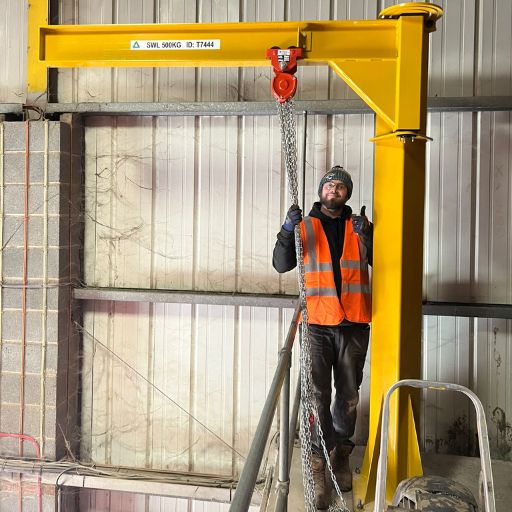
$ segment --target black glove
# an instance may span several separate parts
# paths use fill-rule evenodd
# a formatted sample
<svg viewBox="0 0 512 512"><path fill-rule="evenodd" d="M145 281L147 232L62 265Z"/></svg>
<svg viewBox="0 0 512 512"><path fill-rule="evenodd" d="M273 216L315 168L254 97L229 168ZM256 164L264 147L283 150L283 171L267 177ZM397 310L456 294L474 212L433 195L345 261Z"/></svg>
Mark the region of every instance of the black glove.
<svg viewBox="0 0 512 512"><path fill-rule="evenodd" d="M360 215L352 215L352 219L353 229L355 233L361 236L366 236L370 233L371 227L370 223L368 219L365 214L365 208L367 207L363 206L360 211Z"/></svg>
<svg viewBox="0 0 512 512"><path fill-rule="evenodd" d="M289 209L286 217L282 227L285 231L292 232L295 226L301 222L302 218L302 211L298 205L294 204Z"/></svg>

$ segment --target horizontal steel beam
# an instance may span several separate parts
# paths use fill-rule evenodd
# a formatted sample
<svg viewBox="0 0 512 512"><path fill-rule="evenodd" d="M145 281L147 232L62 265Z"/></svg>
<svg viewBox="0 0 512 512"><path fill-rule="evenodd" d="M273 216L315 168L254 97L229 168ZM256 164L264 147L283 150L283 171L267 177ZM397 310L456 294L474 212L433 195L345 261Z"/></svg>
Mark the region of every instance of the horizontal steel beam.
<svg viewBox="0 0 512 512"><path fill-rule="evenodd" d="M75 299L84 300L100 300L130 302L145 302L218 305L260 307L295 308L298 296L293 295L261 294L191 291L143 289L107 288L75 288L73 294ZM422 315L433 316L469 317L512 319L512 305L504 304L489 304L441 302L423 301Z"/></svg>
<svg viewBox="0 0 512 512"><path fill-rule="evenodd" d="M0 103L0 113L1 115L10 114L21 115L23 112L23 104L19 103Z"/></svg>
<svg viewBox="0 0 512 512"><path fill-rule="evenodd" d="M423 303L423 314L430 316L468 317L500 319L512 319L512 305L506 304L491 304L436 302L430 302L428 301Z"/></svg>
<svg viewBox="0 0 512 512"><path fill-rule="evenodd" d="M155 115L159 116L174 115L201 115L205 116L220 115L225 116L276 115L277 111L275 101L264 102L250 101L248 102L190 102L166 103L49 103L45 110L47 114L78 113L86 115ZM428 112L464 112L487 111L512 111L512 97L506 97L467 97L461 98L453 97L433 97L428 99ZM373 114L372 110L360 99L344 99L340 100L295 100L295 105L297 113L307 113L313 115L363 114Z"/></svg>
<svg viewBox="0 0 512 512"><path fill-rule="evenodd" d="M198 116L242 116L277 115L276 101L251 101L245 102L200 102L166 103L56 103L47 105L46 112L50 114L56 114L68 112L89 115L152 115L165 116L174 115L181 116L185 115ZM298 113L306 113L316 115L345 114L358 113L374 113L362 100L356 99L339 100L295 101L295 108Z"/></svg>
<svg viewBox="0 0 512 512"><path fill-rule="evenodd" d="M240 293L166 290L133 289L115 288L74 288L73 295L75 299L88 300L99 300L133 302L175 303L186 304L199 304L233 306L290 308L295 308L297 301L297 296L289 295L256 294Z"/></svg>
<svg viewBox="0 0 512 512"><path fill-rule="evenodd" d="M428 98L428 111L433 112L467 112L490 111L508 111L512 110L512 96L475 96L471 97L432 97Z"/></svg>
<svg viewBox="0 0 512 512"><path fill-rule="evenodd" d="M242 116L277 115L276 102L241 101L239 102L177 102L173 103L141 102L104 103L96 102L72 103L48 103L43 109L45 114L52 115L71 113L86 115L117 115L180 116L186 115L197 116ZM498 97L432 97L428 99L428 112L467 112L490 111L512 111L512 96ZM340 100L295 100L296 112L314 115L361 114L373 114L372 110L360 99L344 99ZM0 114L9 114L22 115L24 105L15 103L0 103Z"/></svg>

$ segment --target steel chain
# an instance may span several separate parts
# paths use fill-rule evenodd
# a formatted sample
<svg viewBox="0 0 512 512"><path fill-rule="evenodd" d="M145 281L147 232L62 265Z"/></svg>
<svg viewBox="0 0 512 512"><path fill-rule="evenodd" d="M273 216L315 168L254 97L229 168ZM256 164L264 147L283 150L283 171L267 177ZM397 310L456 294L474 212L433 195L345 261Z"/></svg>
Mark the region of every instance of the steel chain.
<svg viewBox="0 0 512 512"><path fill-rule="evenodd" d="M345 512L349 511L337 483L333 472L319 419L316 403L313 393L311 362L311 353L308 322L308 314L306 301L304 257L302 240L300 233L300 227L296 226L294 231L298 273L299 297L302 315L302 341L300 355L301 398L300 421L301 457L302 463L306 510L312 512L316 512L314 482L312 473L311 460L312 446L310 417L314 418L328 470L336 492L340 500L340 505L332 503L329 508L329 512ZM298 193L297 155L296 136L296 121L293 101L288 100L283 103L277 102L281 131L282 150L284 154L289 193L291 204L299 204Z"/></svg>

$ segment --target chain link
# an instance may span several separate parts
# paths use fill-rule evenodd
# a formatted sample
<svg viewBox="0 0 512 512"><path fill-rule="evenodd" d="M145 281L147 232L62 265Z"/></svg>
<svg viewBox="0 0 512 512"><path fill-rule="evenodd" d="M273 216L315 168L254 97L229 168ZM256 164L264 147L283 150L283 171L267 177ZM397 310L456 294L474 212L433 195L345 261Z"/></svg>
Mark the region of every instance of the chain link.
<svg viewBox="0 0 512 512"><path fill-rule="evenodd" d="M343 498L333 472L319 419L318 411L313 393L311 363L311 355L305 285L305 277L303 245L299 226L296 226L294 231L297 260L299 295L302 317L302 339L300 357L301 398L300 421L301 453L306 510L310 512L316 512L315 497L315 491L311 463L312 444L311 437L311 424L310 419L314 418L328 470L336 492L340 500L340 505L332 503L329 508L329 512L348 512L349 510ZM298 195L298 187L296 131L296 120L293 100L288 100L283 103L277 103L280 121L282 149L285 159L285 168L288 179L288 187L291 204L299 204Z"/></svg>

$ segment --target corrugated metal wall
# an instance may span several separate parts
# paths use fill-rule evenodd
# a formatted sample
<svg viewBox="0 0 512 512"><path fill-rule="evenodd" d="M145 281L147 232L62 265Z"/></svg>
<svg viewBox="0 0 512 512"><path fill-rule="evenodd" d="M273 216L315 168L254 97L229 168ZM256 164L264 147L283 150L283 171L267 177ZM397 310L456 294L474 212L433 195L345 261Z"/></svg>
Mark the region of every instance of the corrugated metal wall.
<svg viewBox="0 0 512 512"><path fill-rule="evenodd" d="M270 265L273 242L287 205L276 118L265 117L90 118L86 132L87 203L85 277L87 285L151 287L206 290L292 293L295 289L294 276L276 276ZM123 357L138 374L100 347L85 343L83 451L96 461L230 473L238 471L240 459L222 443L246 451L290 315L273 309L109 303L88 303L85 315L85 339L93 337ZM429 135L435 139L428 148L424 290L426 299L512 303L511 267L512 217L510 206L511 119L509 113L446 113L429 115ZM446 12L431 40L429 96L511 95L512 3L489 0L453 0L440 3ZM512 429L507 415L512 414L510 345L512 324L508 321L426 317L424 324L424 377L469 384L485 402L494 456L511 459ZM60 70L59 101L207 101L268 100L270 71L259 69L113 69ZM91 23L249 21L296 19L374 19L381 8L398 2L370 0L212 2L105 0L82 2L60 0L61 23ZM373 149L368 140L373 131L371 115L300 117L298 139L308 136L299 156L305 179L305 204L311 204L319 175L332 163L342 163L354 174L353 208L371 204ZM424 406L423 441L426 449L456 452L471 449L470 407L458 397L428 395ZM300 68L298 99L317 99L355 97L327 68ZM0 76L0 100L17 102L24 89L24 52L18 61L6 63ZM18 1L7 3L11 32L0 33L2 43L24 45L25 18ZM363 384L362 418L366 413L367 378ZM365 431L361 425L357 440L364 441ZM158 391L143 380L155 381ZM179 407L195 415L195 421ZM211 457L203 457L206 446Z"/></svg>
<svg viewBox="0 0 512 512"><path fill-rule="evenodd" d="M2 50L0 53L0 102L7 103L23 103L26 99L26 72L27 24L26 11L27 7L26 2L21 0L3 0L0 4L2 7L2 20L0 20L0 47Z"/></svg>

